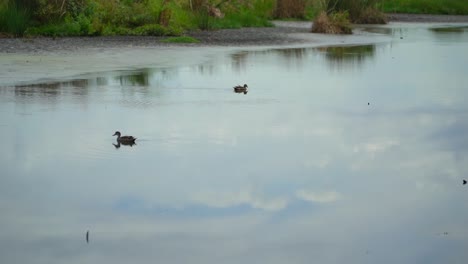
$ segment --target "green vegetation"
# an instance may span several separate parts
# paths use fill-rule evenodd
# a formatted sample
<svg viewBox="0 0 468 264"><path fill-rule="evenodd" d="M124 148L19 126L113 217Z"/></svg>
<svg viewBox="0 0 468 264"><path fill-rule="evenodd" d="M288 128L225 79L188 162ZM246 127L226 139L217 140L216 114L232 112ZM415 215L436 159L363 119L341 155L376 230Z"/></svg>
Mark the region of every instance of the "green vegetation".
<svg viewBox="0 0 468 264"><path fill-rule="evenodd" d="M197 39L189 36L180 36L176 37L170 37L166 39L163 40L163 42L170 43L197 43L201 42Z"/></svg>
<svg viewBox="0 0 468 264"><path fill-rule="evenodd" d="M383 0L382 7L385 12L402 13L432 14L440 14L463 15L468 15L468 0Z"/></svg>
<svg viewBox="0 0 468 264"><path fill-rule="evenodd" d="M359 24L366 24L373 23L382 24L386 23L385 17L379 9L379 4L384 0L329 0L327 7L327 12L348 12L351 22Z"/></svg>
<svg viewBox="0 0 468 264"><path fill-rule="evenodd" d="M20 8L15 4L10 4L6 3L1 5L0 6L0 32L7 32L15 36L22 36L28 26L30 19L30 13L25 9Z"/></svg>
<svg viewBox="0 0 468 264"><path fill-rule="evenodd" d="M305 18L306 16L307 5L307 1L303 0L278 0L276 4L275 13L274 11L274 16L278 18Z"/></svg>
<svg viewBox="0 0 468 264"><path fill-rule="evenodd" d="M318 19L321 11L332 17L327 19L327 23L338 23L343 24L345 16L353 23L385 23L385 16L381 11L392 12L451 14L468 14L468 0L308 0L150 0L0 0L0 34L14 36L32 35L59 36L129 35L178 36L189 30L206 30L224 28L257 27L272 26L270 19L298 19L305 20ZM322 22L326 21L322 15Z"/></svg>
<svg viewBox="0 0 468 264"><path fill-rule="evenodd" d="M316 33L337 34L352 34L351 24L348 16L348 12L344 11L345 12L334 12L329 15L328 16L326 12L322 12L314 21L312 29L312 32Z"/></svg>
<svg viewBox="0 0 468 264"><path fill-rule="evenodd" d="M359 23L364 24L368 23L383 24L387 22L385 16L378 8L382 0L319 0L319 5L323 11L315 18L312 29L312 32L316 33L339 34L352 34L351 23Z"/></svg>
<svg viewBox="0 0 468 264"><path fill-rule="evenodd" d="M272 13L276 0L254 0L250 1L240 0L0 0L0 31L14 36L31 35L58 36L122 35L136 35L177 36L187 30L200 29L233 28L256 26L271 26Z"/></svg>
<svg viewBox="0 0 468 264"><path fill-rule="evenodd" d="M461 33L468 32L468 26L457 26L453 27L438 27L430 28L431 31L438 33Z"/></svg>

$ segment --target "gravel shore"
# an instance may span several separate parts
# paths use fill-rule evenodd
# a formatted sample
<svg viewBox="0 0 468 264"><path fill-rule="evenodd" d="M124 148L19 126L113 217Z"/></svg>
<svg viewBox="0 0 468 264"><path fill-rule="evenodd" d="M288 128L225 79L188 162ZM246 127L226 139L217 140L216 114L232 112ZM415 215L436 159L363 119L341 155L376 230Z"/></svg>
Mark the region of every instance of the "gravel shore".
<svg viewBox="0 0 468 264"><path fill-rule="evenodd" d="M308 33L311 25L310 22L277 22L276 27L266 28L254 28L228 29L208 31L193 31L186 34L200 40L199 44L174 44L161 42L165 37L139 36L68 37L58 38L41 37L35 38L0 38L0 53L55 53L79 51L90 49L127 48L165 47L177 45L178 46L208 46L212 45L227 46L262 45L284 45L296 43L300 43L300 39L289 37L295 33ZM402 14L388 14L389 22L412 22L435 23L468 23L468 16L432 15Z"/></svg>

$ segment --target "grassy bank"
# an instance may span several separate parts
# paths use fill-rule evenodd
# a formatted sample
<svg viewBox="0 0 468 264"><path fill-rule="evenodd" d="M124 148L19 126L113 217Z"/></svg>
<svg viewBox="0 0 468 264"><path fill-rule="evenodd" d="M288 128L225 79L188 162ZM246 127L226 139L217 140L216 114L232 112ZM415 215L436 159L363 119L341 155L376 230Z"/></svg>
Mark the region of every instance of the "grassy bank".
<svg viewBox="0 0 468 264"><path fill-rule="evenodd" d="M141 35L174 36L181 35L185 30L200 29L233 28L257 26L272 26L268 19L271 19L275 4L275 0L254 0L250 1L236 0L229 1L223 0L65 0L0 0L0 31L14 36L31 35L56 36L82 36L105 35Z"/></svg>
<svg viewBox="0 0 468 264"><path fill-rule="evenodd" d="M178 36L189 30L200 29L205 30L223 28L258 27L271 26L270 19L293 19L312 20L320 13L325 12L330 15L336 12L342 13L336 17L341 24L343 17L348 16L351 23L381 23L386 21L381 12L394 12L440 14L468 14L468 0L285 0L129 0L0 0L0 35L15 36L31 35L54 36L135 35ZM333 17L323 26L335 23Z"/></svg>
<svg viewBox="0 0 468 264"><path fill-rule="evenodd" d="M404 13L427 14L439 14L462 15L468 15L468 0L384 0L382 4L382 8L384 12L393 13Z"/></svg>

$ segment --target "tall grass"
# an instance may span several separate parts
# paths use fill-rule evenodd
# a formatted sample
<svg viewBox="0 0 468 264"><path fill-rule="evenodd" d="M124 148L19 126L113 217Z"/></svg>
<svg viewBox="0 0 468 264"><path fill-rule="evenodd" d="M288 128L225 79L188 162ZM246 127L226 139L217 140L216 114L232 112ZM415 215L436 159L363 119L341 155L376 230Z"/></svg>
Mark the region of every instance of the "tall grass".
<svg viewBox="0 0 468 264"><path fill-rule="evenodd" d="M23 35L30 23L30 13L27 9L21 8L14 3L7 3L0 7L0 32L5 32L11 34L15 36L23 36Z"/></svg>
<svg viewBox="0 0 468 264"><path fill-rule="evenodd" d="M305 18L306 14L306 7L307 1L305 0L277 0L276 3L275 13L275 17L280 18Z"/></svg>
<svg viewBox="0 0 468 264"><path fill-rule="evenodd" d="M351 25L348 16L349 16L346 11L342 12L336 12L331 14L327 14L324 10L314 21L311 32L315 33L336 34L352 34Z"/></svg>
<svg viewBox="0 0 468 264"><path fill-rule="evenodd" d="M382 7L385 12L406 13L431 14L440 14L463 15L468 15L468 0L383 0Z"/></svg>
<svg viewBox="0 0 468 264"><path fill-rule="evenodd" d="M468 0L72 0L0 0L0 32L18 36L25 34L58 36L87 35L178 35L187 30L200 29L234 28L254 26L271 26L270 19L278 18L310 19L317 16L321 11L325 11L330 16L338 13L333 19L327 19L329 23L337 22L342 23L345 16L339 14L347 13L350 21L354 23L385 23L385 17L381 11L394 12L460 14L468 14ZM216 10L217 14L213 14L212 10Z"/></svg>
<svg viewBox="0 0 468 264"><path fill-rule="evenodd" d="M380 5L383 0L328 0L327 7L327 13L339 12L343 12L345 11L349 13L349 18L353 23L370 24L368 23L379 24L383 24L387 22L384 15L379 9Z"/></svg>
<svg viewBox="0 0 468 264"><path fill-rule="evenodd" d="M364 23L383 24L387 22L384 14L378 10L378 4L383 0L317 0L317 4L323 11L315 19L312 28L312 32L316 33L339 34L352 34L351 23Z"/></svg>
<svg viewBox="0 0 468 264"><path fill-rule="evenodd" d="M251 1L226 1L223 5L218 5L220 10L225 15L221 18L212 17L206 8L200 8L194 12L195 16L195 22L200 29L236 28L247 27L259 27L272 26L272 22L268 21L272 18L273 11L275 4L275 0L255 0Z"/></svg>

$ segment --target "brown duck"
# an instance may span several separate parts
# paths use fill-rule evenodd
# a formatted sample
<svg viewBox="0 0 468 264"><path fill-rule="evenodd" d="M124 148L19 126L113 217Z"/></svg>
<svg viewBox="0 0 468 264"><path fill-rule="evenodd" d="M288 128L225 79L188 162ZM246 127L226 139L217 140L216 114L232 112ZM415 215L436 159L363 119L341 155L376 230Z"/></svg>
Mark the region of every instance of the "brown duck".
<svg viewBox="0 0 468 264"><path fill-rule="evenodd" d="M130 144L135 142L136 138L132 136L121 136L121 133L118 131L117 131L112 135L115 136L117 135L117 142L119 143L126 144Z"/></svg>
<svg viewBox="0 0 468 264"><path fill-rule="evenodd" d="M247 84L245 84L242 86L238 85L233 87L235 93L242 93L247 94L248 90L247 92L248 87Z"/></svg>

